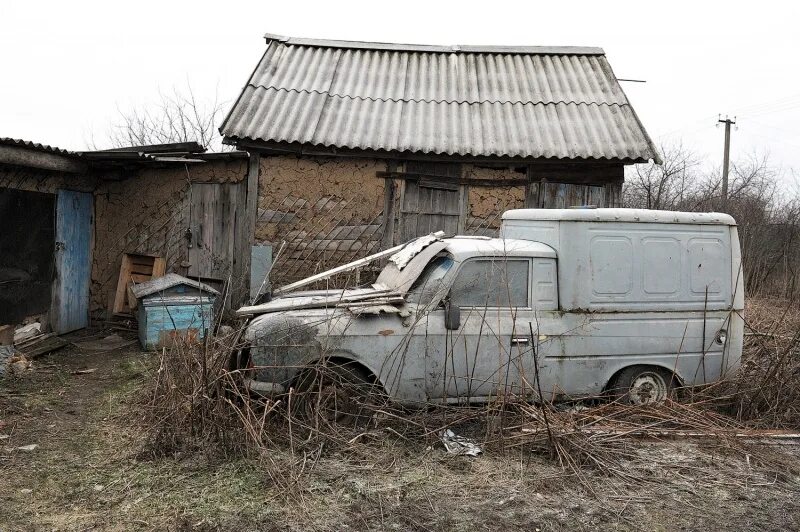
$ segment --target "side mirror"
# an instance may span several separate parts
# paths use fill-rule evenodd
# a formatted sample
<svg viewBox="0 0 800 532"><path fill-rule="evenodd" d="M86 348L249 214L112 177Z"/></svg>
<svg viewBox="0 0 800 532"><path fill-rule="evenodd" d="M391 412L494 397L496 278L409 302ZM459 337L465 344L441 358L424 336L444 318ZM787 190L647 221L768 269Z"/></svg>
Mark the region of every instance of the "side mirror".
<svg viewBox="0 0 800 532"><path fill-rule="evenodd" d="M444 301L444 316L445 328L448 330L458 330L460 327L460 309L457 305L453 305L449 297Z"/></svg>

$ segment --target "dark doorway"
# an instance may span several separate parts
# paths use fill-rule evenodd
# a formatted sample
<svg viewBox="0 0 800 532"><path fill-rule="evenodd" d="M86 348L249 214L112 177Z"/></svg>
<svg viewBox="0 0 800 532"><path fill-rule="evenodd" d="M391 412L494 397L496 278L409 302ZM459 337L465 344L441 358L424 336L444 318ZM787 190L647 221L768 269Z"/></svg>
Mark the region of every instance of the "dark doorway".
<svg viewBox="0 0 800 532"><path fill-rule="evenodd" d="M19 323L26 317L49 312L51 301L51 288L54 275L55 224L55 195L4 188L0 188L0 325Z"/></svg>

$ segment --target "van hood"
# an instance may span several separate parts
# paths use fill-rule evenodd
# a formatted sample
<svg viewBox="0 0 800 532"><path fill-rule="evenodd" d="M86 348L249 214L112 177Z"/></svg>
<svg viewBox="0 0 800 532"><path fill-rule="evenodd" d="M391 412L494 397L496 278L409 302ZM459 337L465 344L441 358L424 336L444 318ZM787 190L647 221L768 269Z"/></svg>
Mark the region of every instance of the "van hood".
<svg viewBox="0 0 800 532"><path fill-rule="evenodd" d="M345 308L357 314L364 313L377 313L381 312L402 313L398 305L403 308L405 301L403 295L397 292L388 290L381 285L376 285L368 288L323 290L296 292L276 298L270 302L251 307L244 307L236 313L254 315L306 309L333 308Z"/></svg>

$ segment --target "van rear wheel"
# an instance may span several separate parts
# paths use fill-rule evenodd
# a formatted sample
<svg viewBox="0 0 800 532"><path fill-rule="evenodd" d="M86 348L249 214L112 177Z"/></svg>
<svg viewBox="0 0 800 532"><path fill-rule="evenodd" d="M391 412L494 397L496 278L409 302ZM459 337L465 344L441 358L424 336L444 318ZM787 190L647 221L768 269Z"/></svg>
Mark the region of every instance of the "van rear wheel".
<svg viewBox="0 0 800 532"><path fill-rule="evenodd" d="M637 405L664 403L671 396L673 389L673 379L671 374L664 369L650 366L632 366L621 371L613 383L612 390L622 402Z"/></svg>

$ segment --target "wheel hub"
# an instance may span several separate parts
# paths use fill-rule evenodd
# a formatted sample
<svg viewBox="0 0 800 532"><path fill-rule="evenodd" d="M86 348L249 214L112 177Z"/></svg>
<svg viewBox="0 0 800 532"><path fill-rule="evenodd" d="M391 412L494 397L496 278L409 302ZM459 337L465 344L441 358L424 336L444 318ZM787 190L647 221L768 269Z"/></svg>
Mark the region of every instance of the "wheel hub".
<svg viewBox="0 0 800 532"><path fill-rule="evenodd" d="M655 373L644 373L634 379L629 392L630 401L634 404L649 404L658 403L666 400L668 391L667 385L662 376Z"/></svg>

